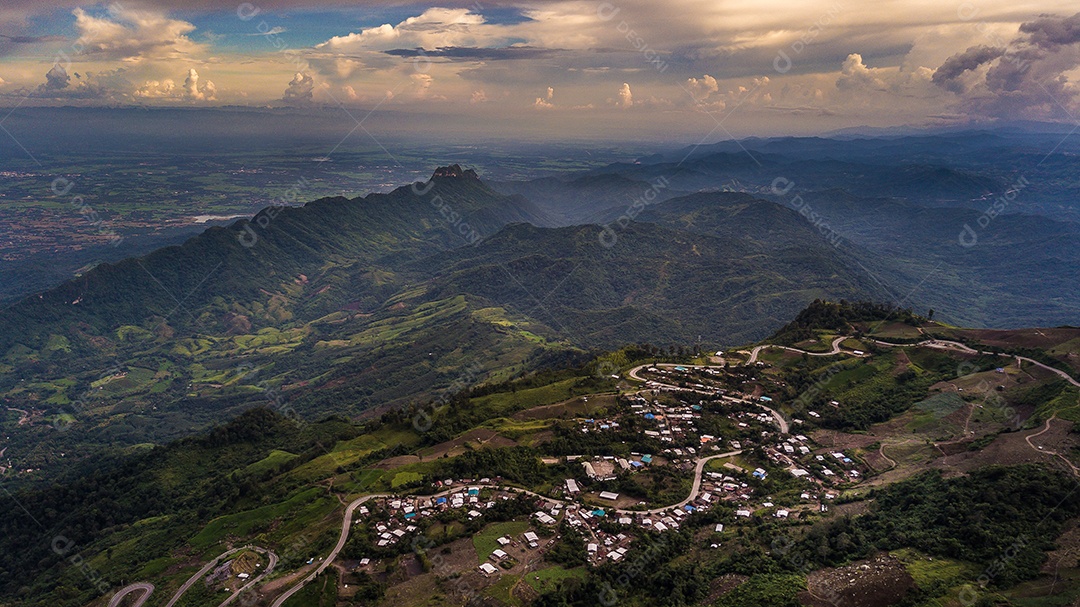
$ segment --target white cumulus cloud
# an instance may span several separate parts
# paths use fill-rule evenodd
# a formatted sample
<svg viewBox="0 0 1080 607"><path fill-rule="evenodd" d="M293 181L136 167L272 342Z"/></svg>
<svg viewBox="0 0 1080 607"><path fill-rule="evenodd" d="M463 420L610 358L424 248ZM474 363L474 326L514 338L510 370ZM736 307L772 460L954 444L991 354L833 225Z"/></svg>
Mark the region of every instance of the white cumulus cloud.
<svg viewBox="0 0 1080 607"><path fill-rule="evenodd" d="M195 25L188 22L170 18L159 12L128 9L117 3L111 5L105 15L100 17L92 15L81 8L77 8L72 12L76 19L75 26L85 55L100 58L137 62L146 59L178 59L203 51L205 47L187 36L195 30Z"/></svg>

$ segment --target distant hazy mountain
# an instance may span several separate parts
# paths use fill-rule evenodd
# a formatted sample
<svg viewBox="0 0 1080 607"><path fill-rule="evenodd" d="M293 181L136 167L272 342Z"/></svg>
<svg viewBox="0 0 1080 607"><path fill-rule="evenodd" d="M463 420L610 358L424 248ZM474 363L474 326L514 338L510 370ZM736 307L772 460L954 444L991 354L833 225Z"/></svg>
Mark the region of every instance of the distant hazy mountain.
<svg viewBox="0 0 1080 607"><path fill-rule="evenodd" d="M847 189L773 191L761 185L771 199L745 192L679 192L679 183L762 179L769 176L748 155L721 152L687 162L672 174L665 164L612 165L609 171L499 186L511 196L490 188L472 171L443 166L429 181L361 198L325 198L300 207L266 209L250 220L211 229L181 245L94 269L49 291L26 299L0 315L0 396L12 407L95 418L76 443L120 441L132 444L170 439L269 399L307 416L360 412L429 398L462 383L509 376L581 358L587 350L632 344L728 346L762 339L814 299L866 299L936 311L938 318L997 327L1074 322L1080 282L1076 224L1036 215L1006 214L982 226L979 211L870 193L898 188L938 194L986 187L982 177L924 164L890 168L867 164L863 184L880 178L881 186L858 195ZM768 155L759 157L793 176L817 166L826 184L854 163L814 159L801 164ZM964 224L978 228L975 247L957 243ZM595 216L599 223L574 221Z"/></svg>
<svg viewBox="0 0 1080 607"><path fill-rule="evenodd" d="M203 307L220 298L225 302L254 300L294 282L303 274L310 283L330 278L344 266L362 265L365 271L472 243L512 222L552 223L542 211L522 197L504 196L488 188L474 174L467 176L460 174L434 177L428 183L402 187L389 194L372 194L359 199L325 198L300 207L272 207L228 227L214 227L178 246L163 248L143 257L100 266L45 293L25 299L0 316L0 351L16 343L36 343L61 326L85 326L89 332L103 332L156 317L182 326L196 320L202 330L224 330L218 318L203 317ZM331 308L349 301L360 307L379 305L379 285L362 283L321 292ZM300 306L324 307L320 301L307 301Z"/></svg>
<svg viewBox="0 0 1080 607"><path fill-rule="evenodd" d="M501 182L492 185L499 191L509 194L519 194L534 202L558 219L562 225L576 225L595 222L605 222L616 219L634 205L652 204L686 193L672 188L663 177L649 181L629 178L619 174L603 173L594 175L588 174L565 179L545 178L521 182Z"/></svg>
<svg viewBox="0 0 1080 607"><path fill-rule="evenodd" d="M48 436L56 448L74 453L92 444L157 442L174 438L257 404L275 403L306 417L357 413L431 397L465 383L508 376L580 359L588 350L648 342L658 345L717 345L743 343L765 337L814 299L887 297L849 252L836 248L794 210L744 194L700 193L619 212L610 223L555 227L554 211L519 196L498 194L470 172L455 166L439 169L430 181L356 199L326 198L298 207L263 210L254 219L211 229L181 245L113 264L104 264L45 293L28 298L0 315L0 397L11 407L42 410L52 419L75 419L83 433ZM590 178L572 187L601 188ZM596 202L593 211L619 200L610 198ZM640 186L602 178L622 184L626 193Z"/></svg>

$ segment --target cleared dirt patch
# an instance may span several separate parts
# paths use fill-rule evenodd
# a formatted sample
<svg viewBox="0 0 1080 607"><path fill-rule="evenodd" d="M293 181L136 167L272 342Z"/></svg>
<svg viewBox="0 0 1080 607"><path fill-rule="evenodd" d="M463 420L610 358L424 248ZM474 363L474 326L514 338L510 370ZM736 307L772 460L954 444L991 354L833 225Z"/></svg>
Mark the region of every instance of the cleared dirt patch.
<svg viewBox="0 0 1080 607"><path fill-rule="evenodd" d="M578 397L554 404L535 407L515 413L512 417L515 421L527 421L558 418L565 419L590 416L598 410L613 407L617 401L615 395L609 394L597 394Z"/></svg>
<svg viewBox="0 0 1080 607"><path fill-rule="evenodd" d="M420 455L425 461L446 456L453 457L464 453L466 449L464 445L468 443L474 448L489 447L509 447L516 446L516 442L501 436L495 430L484 428L477 428L449 441L444 442L420 451Z"/></svg>
<svg viewBox="0 0 1080 607"><path fill-rule="evenodd" d="M703 603L707 605L713 603L732 590L749 579L748 576L733 574L727 574L713 580L710 584L709 594L707 598Z"/></svg>
<svg viewBox="0 0 1080 607"><path fill-rule="evenodd" d="M988 345L1006 348L1035 348L1045 350L1067 364L1076 371L1080 371L1080 328L1033 328L1035 329L1005 330L973 329L955 330L956 334Z"/></svg>
<svg viewBox="0 0 1080 607"><path fill-rule="evenodd" d="M1073 520L1070 526L1058 539L1055 543L1055 549L1047 553L1047 559L1042 568L1042 573L1050 575L1061 569L1074 569L1080 567L1080 524Z"/></svg>
<svg viewBox="0 0 1080 607"><path fill-rule="evenodd" d="M810 437L818 444L831 450L860 449L864 449L870 445L880 440L878 436L867 434L852 434L838 431L822 429L812 432Z"/></svg>
<svg viewBox="0 0 1080 607"><path fill-rule="evenodd" d="M808 591L800 594L801 604L813 607L888 607L897 603L915 586L914 580L900 561L886 554L882 554L874 558L856 562L844 567L820 570L809 574L807 580Z"/></svg>
<svg viewBox="0 0 1080 607"><path fill-rule="evenodd" d="M880 472L896 467L896 462L883 453L883 450L880 446L878 450L864 452L862 457L866 464L876 472Z"/></svg>
<svg viewBox="0 0 1080 607"><path fill-rule="evenodd" d="M406 465L420 462L422 459L415 455L403 455L385 459L373 465L372 468L388 470L400 467Z"/></svg>
<svg viewBox="0 0 1080 607"><path fill-rule="evenodd" d="M1080 328L1063 327L1061 328L1040 328L1009 330L977 329L965 329L957 330L956 334L961 335L988 345L1004 347L1050 349L1057 345L1074 340L1080 339Z"/></svg>
<svg viewBox="0 0 1080 607"><path fill-rule="evenodd" d="M462 605L466 603L468 598L498 580L498 575L488 579L476 570L478 560L471 538L464 538L455 541L445 547L434 548L427 553L432 564L431 572L400 576L400 569L396 575L403 578L394 582L387 590L384 605L396 607L415 607L419 605L441 605L445 604Z"/></svg>
<svg viewBox="0 0 1080 607"><path fill-rule="evenodd" d="M930 463L930 466L958 473L966 473L976 468L991 465L1013 465L1025 463L1049 463L1068 471L1063 462L1045 451L1054 451L1060 453L1069 453L1077 441L1069 432L1073 424L1056 418L1051 424L1050 429L1031 441L1037 446L1043 446L1043 450L1033 449L1024 438L1040 431L1043 427L1016 432L1003 433L986 447L976 451L968 451L940 458Z"/></svg>

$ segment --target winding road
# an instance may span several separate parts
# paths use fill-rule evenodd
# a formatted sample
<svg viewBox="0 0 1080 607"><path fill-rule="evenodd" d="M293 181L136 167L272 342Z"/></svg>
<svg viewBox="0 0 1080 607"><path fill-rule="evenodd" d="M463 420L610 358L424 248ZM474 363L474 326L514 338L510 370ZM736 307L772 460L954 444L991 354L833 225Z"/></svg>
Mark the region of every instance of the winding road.
<svg viewBox="0 0 1080 607"><path fill-rule="evenodd" d="M273 602L271 607L280 607L306 585L316 579L334 561L346 544L356 509L369 500L392 497L392 494L370 494L358 498L349 503L343 516L341 532L337 543L333 549L312 572L295 584ZM243 592L253 587L274 571L278 561L277 555L268 550L253 546L244 546L223 553L207 564L184 583L164 607L173 607L187 591L223 559L239 551L249 549L268 555L268 565L264 571L227 598L219 607L225 607ZM743 450L736 450L697 459L694 471L694 480L689 496L676 504L649 510L609 509L622 515L654 514L682 508L697 499L700 494L704 469L709 461L739 455ZM626 373L631 379L656 385L667 389L715 395L715 390L710 391L683 387L648 379L639 375L642 369L650 367L684 367L690 369L723 369L716 365L682 365L662 363L641 365L631 369ZM875 339L867 339L872 343L889 347L905 347L918 346L948 349L974 354L991 354L973 349L959 342L932 339L910 344L893 343ZM143 607L156 588L151 583L139 582L122 588L109 600L108 607L118 607L127 595L138 592L142 593L130 607ZM831 352L810 352L791 347L766 344L754 347L746 364L755 363L762 349L771 347L814 356L831 356L839 354L859 355L841 349L840 345L849 336L839 336L833 340ZM783 433L789 433L789 424L777 411L758 402L722 395L723 399L754 405L770 413ZM1000 353L1002 357L1016 358L1057 374L1074 386L1080 387L1080 382L1067 373L1030 358ZM480 485L484 487L502 489L565 505L566 501L541 495L521 488ZM1042 430L1024 438L1032 449L1038 450L1031 440L1048 431L1054 418L1050 417ZM1075 474L1080 475L1080 470L1065 459ZM1059 454L1041 449L1042 453L1065 458ZM886 456L882 448L881 455L895 466L895 462ZM431 497L451 493L455 490L448 490Z"/></svg>
<svg viewBox="0 0 1080 607"><path fill-rule="evenodd" d="M736 450L725 453L714 455L698 459L695 469L693 486L688 497L680 502L673 505L663 507L649 510L629 510L613 509L611 510L619 514L654 514L673 509L680 509L692 502L699 496L701 485L703 481L702 475L706 464L711 460L721 458L731 457L742 454L744 450Z"/></svg>
<svg viewBox="0 0 1080 607"><path fill-rule="evenodd" d="M253 587L260 582L272 572L276 566L278 561L278 557L275 553L267 551L269 561L265 570L259 575L252 579L246 584L239 589L218 606L225 607L242 594Z"/></svg>
<svg viewBox="0 0 1080 607"><path fill-rule="evenodd" d="M1039 453L1051 455L1061 459L1071 470L1074 476L1080 476L1080 470L1070 461L1064 456L1054 451L1046 449L1033 443L1032 439L1042 435L1050 430L1052 422L1056 417L1056 413L1047 419L1042 430L1032 434L1025 436L1025 440L1030 447Z"/></svg>
<svg viewBox="0 0 1080 607"><path fill-rule="evenodd" d="M641 377L638 373L643 369L650 367L683 367L689 369L722 369L723 367L712 365L683 365L667 363L641 365L633 368L626 373L630 378L647 383L651 382L663 388L680 391L686 391L713 396L717 395L717 390L703 390L679 386ZM786 434L790 432L790 427L788 423L779 412L759 402L723 395L719 395L724 399L731 401L754 405L766 411L773 417L782 433Z"/></svg>
<svg viewBox="0 0 1080 607"><path fill-rule="evenodd" d="M904 347L919 346L957 351L972 354L992 355L996 353L984 351L976 350L960 342L932 339L910 344L903 344L884 341L876 339L870 339L873 343L884 346L893 347ZM1027 357L1004 353L995 354L1000 357L1014 358L1044 369L1058 375L1075 387L1080 387L1080 382L1069 374L1063 371Z"/></svg>
<svg viewBox="0 0 1080 607"><path fill-rule="evenodd" d="M388 494L371 494L356 499L347 506L342 523L342 530L337 544L331 552L320 564L315 570L280 596L272 603L272 607L281 607L288 599L301 590L304 586L312 581L327 568L342 550L347 540L352 523L352 518L356 509L364 503L372 499L392 497Z"/></svg>
<svg viewBox="0 0 1080 607"><path fill-rule="evenodd" d="M142 591L143 595L134 601L131 607L141 607L149 599L155 588L153 584L147 583L135 583L123 588L116 593L108 603L108 607L117 607L125 596L133 592Z"/></svg>
<svg viewBox="0 0 1080 607"><path fill-rule="evenodd" d="M391 494L372 494L358 498L349 504L344 514L341 533L336 546L314 571L293 586L273 602L271 607L281 607L285 602L318 576L335 560L347 541L355 510L364 503L372 499L393 497ZM631 515L644 514L652 514L682 508L699 497L704 468L708 461L715 459L735 456L741 454L742 449L697 459L694 482L688 497L679 503L651 510L632 510L610 509L614 513ZM549 497L521 488L479 484L474 486L510 491L556 503L567 505L566 501ZM433 498L453 493L456 489L451 489L429 496Z"/></svg>
<svg viewBox="0 0 1080 607"><path fill-rule="evenodd" d="M229 550L219 555L193 575L182 585L164 607L173 607L194 584L201 579L222 560L231 555L244 550L253 550L268 557L268 564L264 571L228 597L219 607L225 607L241 594L272 573L278 561L277 555L271 551L260 547L249 545ZM132 607L141 607L151 596L155 588L152 584L144 582L132 584L120 589L109 601L108 607L117 607L126 595L139 591L144 593L133 603Z"/></svg>
<svg viewBox="0 0 1080 607"><path fill-rule="evenodd" d="M842 353L855 354L844 351L840 348L840 344L850 336L839 336L832 341L830 352L812 352L786 346L771 344L765 344L754 347L751 351L750 356L746 363L748 365L755 363L761 351L766 348L776 348L811 356L832 356Z"/></svg>

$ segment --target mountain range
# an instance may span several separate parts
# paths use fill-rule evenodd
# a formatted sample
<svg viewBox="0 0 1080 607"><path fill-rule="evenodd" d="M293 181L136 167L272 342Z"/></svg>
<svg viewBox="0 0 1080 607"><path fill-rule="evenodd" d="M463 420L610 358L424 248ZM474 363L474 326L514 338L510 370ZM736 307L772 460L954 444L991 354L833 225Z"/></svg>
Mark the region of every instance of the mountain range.
<svg viewBox="0 0 1080 607"><path fill-rule="evenodd" d="M742 142L748 152L730 150L732 144L684 150L557 177L487 184L477 172L454 165L437 168L429 180L357 198L325 197L298 207L268 207L256 215L140 257L102 264L50 290L23 299L0 314L0 396L8 407L36 412L58 423L83 423L87 433L57 439L61 444L162 441L233 415L254 403L287 402L299 415L364 414L438 396L463 381L500 381L631 343L712 348L761 340L815 299L865 299L936 312L940 320L975 326L1061 325L1076 322L1079 231L1069 212L1054 214L1044 206L1017 213L1016 206L985 222L978 200L990 205L1002 184L1016 183L1015 176L979 168L979 158L1007 149L1026 158L1033 155L1000 136L976 133L911 142L919 161L898 161L895 141L766 140ZM964 150L966 166L942 167L941 157ZM975 231L970 247L959 238L966 228Z"/></svg>

